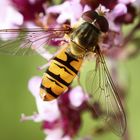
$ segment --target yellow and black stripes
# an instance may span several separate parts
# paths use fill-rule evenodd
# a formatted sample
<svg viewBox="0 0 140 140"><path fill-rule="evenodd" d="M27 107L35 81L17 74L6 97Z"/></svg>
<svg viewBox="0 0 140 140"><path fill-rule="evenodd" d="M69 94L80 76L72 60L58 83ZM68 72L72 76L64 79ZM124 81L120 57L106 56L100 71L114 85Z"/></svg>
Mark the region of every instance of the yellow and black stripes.
<svg viewBox="0 0 140 140"><path fill-rule="evenodd" d="M68 61L64 61L56 57L53 59L60 63L64 65L63 68L65 68L65 67L71 70L76 74L78 73L78 69L77 71L72 65L71 67L70 62L74 61L78 61L78 60L69 55L66 51L65 54L66 54L68 59L66 60Z"/></svg>
<svg viewBox="0 0 140 140"><path fill-rule="evenodd" d="M46 73L52 77L57 81L58 81L62 84L66 86L69 86L70 83L68 83L60 77L60 74L58 75L55 74L48 69L47 69ZM57 84L58 86L63 87L61 85Z"/></svg>
<svg viewBox="0 0 140 140"><path fill-rule="evenodd" d="M66 90L73 80L77 74L80 68L82 62L82 58L75 58L72 56L67 52L67 48L65 48L61 51L60 51L52 61L50 65L46 71L42 79L42 81L40 89L40 93L43 100L48 100L46 101L52 100L56 98L60 95Z"/></svg>

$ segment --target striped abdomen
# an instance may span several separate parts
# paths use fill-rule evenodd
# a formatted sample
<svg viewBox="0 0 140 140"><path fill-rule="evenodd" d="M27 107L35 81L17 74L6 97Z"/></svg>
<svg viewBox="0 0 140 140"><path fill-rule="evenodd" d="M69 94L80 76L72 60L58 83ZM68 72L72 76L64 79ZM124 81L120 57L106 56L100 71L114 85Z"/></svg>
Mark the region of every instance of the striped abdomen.
<svg viewBox="0 0 140 140"><path fill-rule="evenodd" d="M41 98L42 96L43 100L49 101L54 99L58 97L60 95L66 90L73 80L77 74L80 68L82 62L82 58L77 58L77 59L73 57L68 53L67 52L65 47L61 52L60 51L52 61L50 65L46 71L43 76L41 85L40 90Z"/></svg>

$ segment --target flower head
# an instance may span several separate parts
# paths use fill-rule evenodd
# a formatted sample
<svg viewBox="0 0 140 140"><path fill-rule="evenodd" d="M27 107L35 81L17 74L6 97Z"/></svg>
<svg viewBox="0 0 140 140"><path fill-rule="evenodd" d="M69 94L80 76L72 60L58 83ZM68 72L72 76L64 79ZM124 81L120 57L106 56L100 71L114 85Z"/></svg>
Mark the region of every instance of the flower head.
<svg viewBox="0 0 140 140"><path fill-rule="evenodd" d="M78 132L80 128L82 122L81 118L81 114L85 111L87 110L87 111L91 110L92 113L91 107L88 104L86 95L83 92L80 86L78 86L72 89L70 87L69 89L66 93L62 94L58 99L50 102L43 102L39 96L39 87L41 80L41 78L36 76L29 81L29 89L35 98L38 110L38 113L37 113L32 116L28 116L22 115L22 121L29 120L34 120L35 122L42 121L43 121L43 127L42 127L46 135L47 134L48 135L46 139L48 140L52 138L52 140L56 138L56 137L61 140L63 139L65 140L70 139L75 136ZM54 134L55 131L55 136Z"/></svg>
<svg viewBox="0 0 140 140"><path fill-rule="evenodd" d="M82 13L83 9L82 5L80 4L80 0L68 0L70 1L65 1L65 2L61 4L56 6L52 6L48 8L47 8L46 12L47 14L52 13L59 14L59 15L56 20L58 24L60 24L64 23L68 21L70 21L70 23L71 25L75 23L80 17Z"/></svg>
<svg viewBox="0 0 140 140"><path fill-rule="evenodd" d="M0 29L6 29L19 28L23 23L23 15L18 12L12 5L9 0L1 0L0 3L0 10L1 8L0 17ZM10 34L0 34L0 38L2 38L2 40L7 40L11 38L12 37L14 36ZM18 34L14 34L15 38L16 38Z"/></svg>
<svg viewBox="0 0 140 140"><path fill-rule="evenodd" d="M45 4L46 0L22 0L24 1L18 0L11 0L11 1L13 4L17 9L23 16L25 21L35 20L36 17L39 13L44 12L43 5L44 2Z"/></svg>

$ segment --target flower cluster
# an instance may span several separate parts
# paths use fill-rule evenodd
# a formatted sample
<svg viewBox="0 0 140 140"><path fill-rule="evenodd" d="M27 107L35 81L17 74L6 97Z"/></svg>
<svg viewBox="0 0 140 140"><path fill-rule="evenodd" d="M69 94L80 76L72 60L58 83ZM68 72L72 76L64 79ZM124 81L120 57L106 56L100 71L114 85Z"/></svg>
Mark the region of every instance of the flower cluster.
<svg viewBox="0 0 140 140"><path fill-rule="evenodd" d="M36 113L32 116L25 116L23 113L21 119L22 121L29 120L35 120L33 121L38 122L42 121L43 122L43 126L42 127L46 135L47 135L46 140L71 140L78 132L82 124L82 114L87 111L90 111L94 119L95 118L96 118L95 112L94 112L92 107L88 102L87 97L82 90L83 89L79 86L78 86L74 88L70 88L61 96L56 100L49 102L43 102L39 95L39 89L41 81L41 78L36 76L29 81L29 89L35 98L37 104L38 112L39 113Z"/></svg>
<svg viewBox="0 0 140 140"><path fill-rule="evenodd" d="M56 5L55 4L54 0L23 0L25 1L17 0L1 0L0 5L0 9L2 10L0 14L0 28L19 28L24 26L27 27L31 26L42 27L46 28L51 27L61 27L65 24L72 26L80 19L82 14L86 11L90 10L94 10L99 11L104 13L109 23L109 31L101 36L101 40L99 44L101 48L101 50L107 57L116 59L117 58L128 58L128 56L131 56L137 52L136 48L129 50L126 45L130 42L134 40L134 34L140 27L140 21L125 37L122 31L122 27L127 24L132 24L137 17L138 13L137 3L139 3L139 0L75 0L60 0L60 4ZM82 114L87 111L91 113L93 118L96 119L97 118L96 114L93 109L93 106L96 106L96 109L100 109L98 104L91 105L88 101L89 96L84 93L81 86L69 87L68 91L61 96L56 100L49 102L43 102L39 95L39 90L41 81L40 77L34 76L29 82L29 89L35 98L36 104L37 102L38 113L36 113L31 116L27 116L23 114L21 120L23 121L28 120L32 120L36 122L42 122L43 124L42 129L46 135L46 140L70 140L77 135L79 131L82 124ZM118 81L118 88L123 95L125 92L125 88ZM60 42L51 41L51 45L57 46ZM88 136L80 139L84 140L91 139ZM5 39L5 37L0 34L0 38ZM125 96L121 95L123 102ZM112 66L112 72L114 72L114 66ZM98 131L100 134L100 130L105 130L102 128ZM48 56L48 52L45 53ZM116 74L115 76L116 80L117 78ZM6 5L2 7L1 5ZM44 57L47 59L48 57Z"/></svg>
<svg viewBox="0 0 140 140"><path fill-rule="evenodd" d="M132 50L132 52L128 52L126 48L126 50L123 49L131 39L133 42L133 36L134 32L132 31L132 35L127 35L129 36L124 37L124 33L123 35L122 30L123 25L129 24L133 23L136 17L137 17L137 13L138 9L137 10L136 4L138 7L139 1L137 0L110 0L112 1L106 0L105 1L101 0L97 1L91 0L85 1L87 0L69 0L61 1L63 0L58 1L62 4L56 5L55 6L55 1L49 0L25 0L24 2L19 0L5 0L7 1L2 1L3 7L5 7L1 13L6 13L4 14L0 18L1 24L0 22L0 26L2 29L6 28L10 29L11 28L19 28L24 26L29 27L59 27L65 24L72 26L78 21L83 13L84 12L90 10L103 10L106 14L106 18L108 19L109 25L109 30L107 34L105 34L101 37L101 41L99 44L103 51L105 55L112 57L112 53L115 59L116 58L122 57L124 58L131 55L136 52L138 51L136 50ZM53 41L52 40L51 45L57 46L60 42L61 41ZM0 35L0 36L4 41L12 35L6 36ZM139 24L138 22L138 26L135 30L135 31L139 28ZM115 56L114 54L115 51Z"/></svg>
<svg viewBox="0 0 140 140"><path fill-rule="evenodd" d="M78 0L71 0L69 1L65 1L60 5L52 6L47 8L46 11L46 16L44 16L46 20L45 20L44 24L49 23L52 25L64 24L64 23L72 25L80 18L83 12L90 10L96 10L99 6L101 3L102 7L101 11L102 10L106 12L106 18L108 19L109 25L109 29L108 33L102 36L100 45L104 53L107 57L116 58L125 58L131 55L136 52L138 51L136 50L131 51L133 52L128 52L127 49L123 49L131 39L132 41L133 35L132 36L130 31L131 36L127 35L129 36L124 37L124 33L123 35L122 30L123 25L133 23L135 18L136 18L136 8L133 4L139 1L131 0L117 0L107 1L109 0L104 1L100 0L101 1L96 1L88 0L90 1ZM53 20L51 15L57 15L55 17L53 16ZM47 22L45 21L53 21L54 22ZM134 34L133 30L132 33Z"/></svg>
<svg viewBox="0 0 140 140"><path fill-rule="evenodd" d="M11 0L11 1L14 6L23 16L25 21L34 20L37 15L38 14L42 12L44 12L43 3L47 2L45 1L47 0L23 0L25 1L17 0Z"/></svg>

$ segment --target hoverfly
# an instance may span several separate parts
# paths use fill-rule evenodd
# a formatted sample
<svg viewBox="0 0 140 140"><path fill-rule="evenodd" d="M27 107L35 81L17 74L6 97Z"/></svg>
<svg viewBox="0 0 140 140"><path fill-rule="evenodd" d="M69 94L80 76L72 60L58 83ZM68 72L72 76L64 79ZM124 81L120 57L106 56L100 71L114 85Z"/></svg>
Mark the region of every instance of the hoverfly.
<svg viewBox="0 0 140 140"><path fill-rule="evenodd" d="M59 28L51 28L43 29L39 28L24 30L26 29L6 29L0 30L1 34L15 33L16 34L17 32L28 33L27 36L18 35L20 36L15 40L5 41L7 42L0 45L0 52L7 54L19 55L23 54L23 55L32 53L37 50L41 48L42 45L47 44L52 40L58 38L66 40L64 44L62 49L51 59L50 64L43 76L42 81L40 88L40 95L44 101L49 101L55 99L67 90L69 86L78 73L82 63L87 53L91 52L96 54L96 66L94 70L87 73L86 88L87 93L89 93L94 100L100 102L100 104L103 104L103 116L105 120L115 133L120 136L124 134L126 127L126 119L122 104L108 69L102 53L98 44L101 34L108 31L108 22L106 18L98 13L94 11L88 11L82 14L82 20L72 27L66 26ZM100 114L95 108L95 112L100 116ZM23 43L18 47L17 47L22 41ZM98 85L96 89L94 85ZM96 83L95 79L98 79Z"/></svg>

